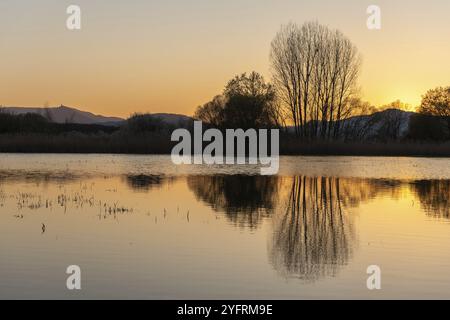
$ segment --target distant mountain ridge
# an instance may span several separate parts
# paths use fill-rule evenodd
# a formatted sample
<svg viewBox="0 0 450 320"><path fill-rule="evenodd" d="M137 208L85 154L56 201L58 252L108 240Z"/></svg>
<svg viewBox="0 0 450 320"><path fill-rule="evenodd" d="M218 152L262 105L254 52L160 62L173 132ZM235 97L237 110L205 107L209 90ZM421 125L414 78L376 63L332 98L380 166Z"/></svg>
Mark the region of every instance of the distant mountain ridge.
<svg viewBox="0 0 450 320"><path fill-rule="evenodd" d="M20 114L33 113L38 114L53 122L58 123L91 124L97 124L113 126L121 126L126 120L119 117L114 117L92 114L94 113L78 110L78 109L65 106L60 106L58 107L51 107L47 108L39 107L4 107L0 108L0 111L18 115ZM186 115L165 113L157 113L148 115L164 123L171 126L178 126L182 127L187 125L192 122L192 118Z"/></svg>
<svg viewBox="0 0 450 320"><path fill-rule="evenodd" d="M163 113L156 113L149 115L153 118L158 120L167 125L174 127L185 127L191 124L194 119L192 117L184 115L179 114Z"/></svg>
<svg viewBox="0 0 450 320"><path fill-rule="evenodd" d="M1 110L12 114L20 114L33 113L38 114L44 117L53 122L58 123L90 124L117 125L123 122L124 119L117 117L110 117L99 115L94 114L90 112L82 111L77 109L64 106L58 107L41 108L35 107L2 107Z"/></svg>
<svg viewBox="0 0 450 320"><path fill-rule="evenodd" d="M414 112L395 109L391 108L368 115L364 115L356 116L343 120L342 123L343 130L342 134L347 138L351 137L366 140L381 138L396 139L400 139L404 138L409 134L411 117L415 114Z"/></svg>
<svg viewBox="0 0 450 320"><path fill-rule="evenodd" d="M397 109L387 109L368 115L359 115L350 117L341 121L339 138L344 139L353 139L368 140L388 138L389 139L399 139L404 138L408 135L410 126L410 118L416 113L409 111L405 111ZM287 127L287 131L291 133L295 133L295 128L292 126ZM320 128L321 124L319 124L318 133L320 137ZM337 122L333 122L335 127ZM308 126L312 125L311 121Z"/></svg>
<svg viewBox="0 0 450 320"><path fill-rule="evenodd" d="M388 109L386 110L377 112L370 115L362 115L351 117L341 121L341 127L340 138L356 138L366 140L381 138L389 138L394 139L407 137L409 131L410 119L414 112L409 112L396 109ZM47 108L11 107L2 107L0 111L15 114L37 113L50 120L57 123L92 124L111 126L120 126L127 121L119 117L111 117L99 115L64 106ZM158 113L148 114L149 117L159 120L162 123L174 128L188 127L192 125L193 118L182 114ZM286 131L293 133L295 128L289 126Z"/></svg>

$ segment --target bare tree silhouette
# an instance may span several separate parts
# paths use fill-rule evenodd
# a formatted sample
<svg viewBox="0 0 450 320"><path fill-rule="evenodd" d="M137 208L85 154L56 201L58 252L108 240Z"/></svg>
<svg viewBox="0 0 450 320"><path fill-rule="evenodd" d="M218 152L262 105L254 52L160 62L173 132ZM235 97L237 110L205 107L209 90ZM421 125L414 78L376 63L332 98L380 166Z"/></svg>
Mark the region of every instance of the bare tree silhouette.
<svg viewBox="0 0 450 320"><path fill-rule="evenodd" d="M288 110L297 135L304 138L319 138L326 139L335 138L340 134L341 120L345 118L349 112L350 102L356 91L356 82L359 71L360 61L356 47L339 31L330 29L315 22L309 22L301 26L291 23L282 27L273 40L271 46L271 60L273 79L279 96Z"/></svg>

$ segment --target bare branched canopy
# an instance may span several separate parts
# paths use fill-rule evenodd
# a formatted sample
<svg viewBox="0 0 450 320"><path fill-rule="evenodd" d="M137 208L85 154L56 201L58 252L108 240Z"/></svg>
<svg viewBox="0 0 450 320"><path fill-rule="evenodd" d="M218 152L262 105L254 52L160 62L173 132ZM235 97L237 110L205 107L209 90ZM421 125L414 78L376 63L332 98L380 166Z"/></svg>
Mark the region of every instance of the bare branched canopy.
<svg viewBox="0 0 450 320"><path fill-rule="evenodd" d="M339 31L330 29L315 22L309 22L301 26L291 23L282 27L273 40L271 46L271 52L270 56L274 83L279 98L287 109L298 136L306 138L318 138L329 139L338 137L342 120L350 115L351 100L356 92L356 86L360 65L360 58L356 47Z"/></svg>

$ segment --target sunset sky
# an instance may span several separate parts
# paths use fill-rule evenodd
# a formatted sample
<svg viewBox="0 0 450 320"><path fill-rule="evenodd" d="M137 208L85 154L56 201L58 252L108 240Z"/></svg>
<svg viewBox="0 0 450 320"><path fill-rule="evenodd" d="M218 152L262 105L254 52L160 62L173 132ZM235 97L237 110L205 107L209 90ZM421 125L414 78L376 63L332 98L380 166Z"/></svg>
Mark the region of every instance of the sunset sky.
<svg viewBox="0 0 450 320"><path fill-rule="evenodd" d="M269 50L271 41L282 24L292 21L298 23L314 20L340 30L354 42L363 58L360 82L362 98L378 106L399 99L414 106L419 104L421 95L428 89L438 86L450 85L450 0L369 0L318 1L290 0L132 0L127 1L107 0L26 0L0 0L0 106L52 106L61 104L100 114L125 117L134 112L163 112L192 114L196 107L221 92L226 82L236 74L256 70L270 80ZM79 32L66 30L66 8L71 4L78 4L82 10L82 28ZM366 8L371 4L380 5L382 12L382 30L371 31L366 28Z"/></svg>

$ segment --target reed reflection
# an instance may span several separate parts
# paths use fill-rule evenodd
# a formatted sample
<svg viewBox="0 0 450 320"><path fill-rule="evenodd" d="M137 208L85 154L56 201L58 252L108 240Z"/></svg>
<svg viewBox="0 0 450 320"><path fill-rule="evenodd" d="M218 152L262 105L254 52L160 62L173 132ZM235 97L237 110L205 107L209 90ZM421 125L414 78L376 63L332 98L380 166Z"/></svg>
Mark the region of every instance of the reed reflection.
<svg viewBox="0 0 450 320"><path fill-rule="evenodd" d="M77 181L81 181L89 177L86 175L82 176L66 171L56 171L52 172L46 171L34 171L6 170L0 170L0 184L6 184L9 182L28 182L35 183L38 185L42 184L46 186L53 184L63 184L72 182Z"/></svg>

